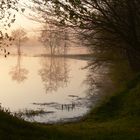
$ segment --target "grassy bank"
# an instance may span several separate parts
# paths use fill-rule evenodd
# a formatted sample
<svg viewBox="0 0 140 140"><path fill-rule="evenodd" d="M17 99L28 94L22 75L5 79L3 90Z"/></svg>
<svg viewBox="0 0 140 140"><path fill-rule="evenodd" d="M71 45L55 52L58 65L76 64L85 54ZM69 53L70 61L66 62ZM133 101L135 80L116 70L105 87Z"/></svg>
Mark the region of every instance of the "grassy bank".
<svg viewBox="0 0 140 140"><path fill-rule="evenodd" d="M66 124L46 125L34 123L30 123L23 121L11 116L7 113L0 111L0 140L93 140L139 140L140 138L140 83L140 75L127 83L123 88L116 93L114 93L112 97L104 101L94 109L84 118L79 122Z"/></svg>

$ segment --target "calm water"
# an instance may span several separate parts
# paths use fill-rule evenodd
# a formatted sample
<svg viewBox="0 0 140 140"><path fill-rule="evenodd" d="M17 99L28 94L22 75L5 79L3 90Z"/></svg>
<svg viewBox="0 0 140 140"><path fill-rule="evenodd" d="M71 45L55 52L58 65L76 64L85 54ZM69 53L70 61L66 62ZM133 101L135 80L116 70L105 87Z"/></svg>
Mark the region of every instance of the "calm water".
<svg viewBox="0 0 140 140"><path fill-rule="evenodd" d="M2 107L9 108L11 112L23 113L22 116L25 120L50 123L60 121L67 121L85 115L89 110L90 105L89 98L87 91L88 85L84 82L86 78L88 71L87 69L80 69L87 65L87 61L81 60L61 58L34 57L16 56L12 56L5 58L1 57L0 60L1 71L0 74L0 102ZM34 114L30 115L26 114L33 111L38 111L40 114Z"/></svg>

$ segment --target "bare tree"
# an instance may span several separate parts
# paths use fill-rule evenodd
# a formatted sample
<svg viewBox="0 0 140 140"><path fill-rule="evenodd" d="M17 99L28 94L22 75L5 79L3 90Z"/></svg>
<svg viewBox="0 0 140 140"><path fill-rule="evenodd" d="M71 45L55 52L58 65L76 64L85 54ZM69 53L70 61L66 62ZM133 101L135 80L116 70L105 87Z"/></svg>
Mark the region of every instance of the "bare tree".
<svg viewBox="0 0 140 140"><path fill-rule="evenodd" d="M41 36L39 40L41 41L46 48L49 48L49 51L51 55L55 55L58 54L56 55L62 54L66 54L68 46L68 42L69 38L67 30L65 28L59 27L52 25L46 25L44 28L44 30L42 30Z"/></svg>
<svg viewBox="0 0 140 140"><path fill-rule="evenodd" d="M13 43L17 46L17 54L20 55L21 55L21 47L22 43L26 42L28 39L29 38L25 35L28 34L23 30L25 29L19 29L12 31L12 36L14 39Z"/></svg>
<svg viewBox="0 0 140 140"><path fill-rule="evenodd" d="M25 70L27 69L21 67L21 46L24 42L28 40L27 36L26 35L27 33L23 30L25 29L20 29L22 28L18 29L11 32L13 40L14 38L13 42L17 47L17 55L18 53L17 60L17 65L14 67L12 69L9 74L12 75L12 80L14 80L18 82L19 83L20 83L27 79L28 70Z"/></svg>

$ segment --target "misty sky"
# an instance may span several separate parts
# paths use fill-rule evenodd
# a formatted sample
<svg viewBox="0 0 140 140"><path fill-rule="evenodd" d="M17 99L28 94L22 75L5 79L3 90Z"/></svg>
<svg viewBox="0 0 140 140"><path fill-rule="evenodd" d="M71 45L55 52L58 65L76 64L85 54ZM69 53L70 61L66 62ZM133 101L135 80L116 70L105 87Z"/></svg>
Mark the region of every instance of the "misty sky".
<svg viewBox="0 0 140 140"><path fill-rule="evenodd" d="M20 28L24 28L28 33L28 34L32 34L31 35L35 33L32 31L36 31L41 29L43 25L43 24L34 20L29 19L29 17L32 17L28 15L33 15L33 16L37 13L32 12L30 9L25 7L25 11L24 13L20 12L16 13L16 19L14 23L13 25L12 23L10 30L12 30ZM28 4L29 2L29 0L20 0L21 2L19 5L19 9L20 7L22 8L21 4L22 5L24 5L24 3Z"/></svg>

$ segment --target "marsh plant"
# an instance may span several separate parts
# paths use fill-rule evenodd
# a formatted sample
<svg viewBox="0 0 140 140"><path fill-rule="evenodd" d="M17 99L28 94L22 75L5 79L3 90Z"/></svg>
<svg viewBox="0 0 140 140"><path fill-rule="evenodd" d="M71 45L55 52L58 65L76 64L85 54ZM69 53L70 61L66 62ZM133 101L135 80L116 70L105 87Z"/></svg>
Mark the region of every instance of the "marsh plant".
<svg viewBox="0 0 140 140"><path fill-rule="evenodd" d="M1 102L0 104L0 112L6 112L6 113L11 115L12 114L9 109L5 108L1 106Z"/></svg>
<svg viewBox="0 0 140 140"><path fill-rule="evenodd" d="M19 117L17 118L22 118L27 117L28 118L36 116L43 115L47 112L42 109L35 110L31 109L25 109L23 110L19 110L19 111L15 113L15 116Z"/></svg>

